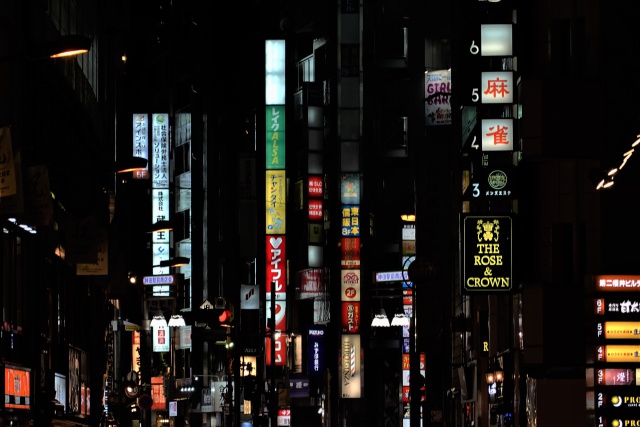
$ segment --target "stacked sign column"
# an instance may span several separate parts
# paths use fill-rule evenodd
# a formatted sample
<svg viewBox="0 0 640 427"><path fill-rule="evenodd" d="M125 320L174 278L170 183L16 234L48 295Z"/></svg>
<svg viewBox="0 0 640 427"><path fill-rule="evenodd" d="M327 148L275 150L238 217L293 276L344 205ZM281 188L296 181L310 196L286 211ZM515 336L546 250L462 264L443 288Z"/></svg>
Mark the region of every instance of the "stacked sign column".
<svg viewBox="0 0 640 427"><path fill-rule="evenodd" d="M341 302L342 336L341 355L342 359L341 374L341 398L361 398L360 342L360 324L361 320L360 297L360 176L356 174L344 174L341 180L341 195L342 215L341 228L342 242L341 285Z"/></svg>
<svg viewBox="0 0 640 427"><path fill-rule="evenodd" d="M287 365L287 328L286 309L287 275L286 242L286 211L287 189L285 153L286 120L285 87L286 44L284 40L265 40L265 199L265 255L265 285L267 324L272 327L265 339L265 363L273 369ZM290 409L277 407L277 420L278 425L288 425L290 421ZM275 407L278 402L273 402ZM271 380L275 380L274 374ZM276 410L274 406L270 410Z"/></svg>
<svg viewBox="0 0 640 427"><path fill-rule="evenodd" d="M339 53L338 62L340 73L337 88L338 111L340 158L341 276L344 290L341 294L341 327L339 358L339 396L343 399L360 399L362 395L363 378L361 367L362 360L361 356L360 315L360 303L354 295L347 296L360 276L360 234L361 230L360 201L361 178L360 169L360 148L362 119L361 78L362 74L361 57L361 12L362 4L351 0L341 0L338 14Z"/></svg>
<svg viewBox="0 0 640 427"><path fill-rule="evenodd" d="M640 338L640 276L616 275L601 275L594 278L593 316L594 322L593 334L595 351L593 367L587 367L587 395L588 409L594 416L594 427L611 427L640 426Z"/></svg>

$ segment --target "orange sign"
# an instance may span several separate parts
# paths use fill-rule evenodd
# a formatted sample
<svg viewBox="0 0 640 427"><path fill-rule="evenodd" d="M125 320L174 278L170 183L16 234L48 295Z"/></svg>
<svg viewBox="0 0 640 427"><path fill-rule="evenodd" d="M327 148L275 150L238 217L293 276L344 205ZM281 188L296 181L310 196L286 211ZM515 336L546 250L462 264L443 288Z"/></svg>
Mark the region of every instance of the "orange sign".
<svg viewBox="0 0 640 427"><path fill-rule="evenodd" d="M5 408L30 409L30 372L22 369L5 367Z"/></svg>
<svg viewBox="0 0 640 427"><path fill-rule="evenodd" d="M599 321L597 325L599 335L603 330L604 334L604 338L617 339L640 339L640 322L611 321L606 321L603 326Z"/></svg>
<svg viewBox="0 0 640 427"><path fill-rule="evenodd" d="M152 404L151 409L154 410L166 410L166 403L164 385L164 380L162 376L156 377L151 377Z"/></svg>

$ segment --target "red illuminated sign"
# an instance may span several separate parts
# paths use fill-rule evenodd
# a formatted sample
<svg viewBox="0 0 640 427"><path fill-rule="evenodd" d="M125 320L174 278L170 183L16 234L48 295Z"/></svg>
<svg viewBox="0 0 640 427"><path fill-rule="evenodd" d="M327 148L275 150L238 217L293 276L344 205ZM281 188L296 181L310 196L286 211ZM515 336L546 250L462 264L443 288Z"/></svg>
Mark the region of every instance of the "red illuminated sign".
<svg viewBox="0 0 640 427"><path fill-rule="evenodd" d="M310 199L308 202L308 219L311 221L319 221L323 220L323 201L320 199Z"/></svg>
<svg viewBox="0 0 640 427"><path fill-rule="evenodd" d="M342 331L345 333L358 333L360 325L360 302L350 301L348 302L342 302Z"/></svg>
<svg viewBox="0 0 640 427"><path fill-rule="evenodd" d="M287 340L286 325L286 301L277 301L275 304L275 331L277 338L275 341L275 366L284 366L286 363L286 344ZM265 341L266 363L267 365L271 365L271 338L267 337ZM271 316L269 307L269 311L267 317L268 324L270 324L270 320ZM271 301L267 301L267 305L271 305Z"/></svg>
<svg viewBox="0 0 640 427"><path fill-rule="evenodd" d="M275 284L276 299L284 299L286 295L286 244L284 235L266 236L266 293L268 299L271 293L271 283Z"/></svg>
<svg viewBox="0 0 640 427"><path fill-rule="evenodd" d="M599 275L595 277L595 286L597 291L618 292L628 292L633 291L637 292L640 291L640 275Z"/></svg>
<svg viewBox="0 0 640 427"><path fill-rule="evenodd" d="M343 237L341 240L341 263L343 268L360 268L360 237Z"/></svg>
<svg viewBox="0 0 640 427"><path fill-rule="evenodd" d="M5 367L4 374L5 372L5 395L4 399L5 403L4 408L22 409L30 409L30 371L25 369Z"/></svg>
<svg viewBox="0 0 640 427"><path fill-rule="evenodd" d="M311 198L323 198L323 182L322 177L318 176L308 176L308 196Z"/></svg>

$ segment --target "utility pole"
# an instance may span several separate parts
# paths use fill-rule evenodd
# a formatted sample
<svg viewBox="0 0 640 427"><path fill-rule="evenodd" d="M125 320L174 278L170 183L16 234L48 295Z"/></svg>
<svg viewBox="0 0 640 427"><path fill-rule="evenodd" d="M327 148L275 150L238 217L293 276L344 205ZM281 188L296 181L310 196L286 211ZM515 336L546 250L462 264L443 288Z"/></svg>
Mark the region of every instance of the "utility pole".
<svg viewBox="0 0 640 427"><path fill-rule="evenodd" d="M276 286L275 282L271 282L271 296L270 307L271 313L269 321L270 335L270 349L271 373L270 377L271 397L270 396L271 403L269 411L270 411L270 427L277 427L278 392L276 382L275 358L276 358L275 338L276 316Z"/></svg>
<svg viewBox="0 0 640 427"><path fill-rule="evenodd" d="M421 399L421 390L422 380L420 372L420 355L418 349L416 333L416 327L417 315L416 311L417 301L417 287L422 286L425 290L433 276L434 270L433 264L423 258L418 257L408 266L408 274L409 278L412 283L412 315L410 319L410 419L410 427L420 427L421 412L420 408L422 404ZM431 414L423 414L423 417L427 417Z"/></svg>

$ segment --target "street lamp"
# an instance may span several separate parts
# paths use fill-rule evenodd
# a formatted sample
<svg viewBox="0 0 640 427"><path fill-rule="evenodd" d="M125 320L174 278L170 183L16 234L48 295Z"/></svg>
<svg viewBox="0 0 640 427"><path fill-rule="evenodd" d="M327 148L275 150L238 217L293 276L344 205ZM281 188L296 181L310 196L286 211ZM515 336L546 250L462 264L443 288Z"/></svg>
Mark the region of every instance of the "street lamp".
<svg viewBox="0 0 640 427"><path fill-rule="evenodd" d="M164 220L160 220L151 225L151 226L148 232L151 233L164 232L168 232L173 230L173 225L171 221Z"/></svg>
<svg viewBox="0 0 640 427"><path fill-rule="evenodd" d="M25 59L31 60L50 59L72 57L89 52L91 45L91 39L87 37L79 35L65 35L54 41L35 46L23 53L4 56L0 58L0 63L9 62L14 60Z"/></svg>
<svg viewBox="0 0 640 427"><path fill-rule="evenodd" d="M504 372L499 364L490 363L487 371L485 374L485 378L488 385L490 386L494 384L501 384L504 380Z"/></svg>
<svg viewBox="0 0 640 427"><path fill-rule="evenodd" d="M165 318L163 314L159 309L154 315L150 323L150 327L156 328L160 326L166 327L168 326Z"/></svg>
<svg viewBox="0 0 640 427"><path fill-rule="evenodd" d="M189 264L190 263L190 259L186 257L176 257L174 258L160 261L159 267L170 267L172 268L185 266Z"/></svg>
<svg viewBox="0 0 640 427"><path fill-rule="evenodd" d="M407 316L402 309L399 309L394 316L391 322L391 326L409 327L410 325L410 317Z"/></svg>
<svg viewBox="0 0 640 427"><path fill-rule="evenodd" d="M48 52L41 52L50 58L54 59L56 58L71 57L90 52L89 51L91 46L91 40L87 37L79 35L66 35L50 44Z"/></svg>
<svg viewBox="0 0 640 427"><path fill-rule="evenodd" d="M390 323L386 314L386 312L383 307L380 307L380 308L373 318L371 325L373 327L389 327Z"/></svg>
<svg viewBox="0 0 640 427"><path fill-rule="evenodd" d="M119 158L114 164L113 167L113 172L118 174L123 173L131 172L147 168L148 162L146 158L132 156L130 157Z"/></svg>
<svg viewBox="0 0 640 427"><path fill-rule="evenodd" d="M186 323L182 315L178 314L173 314L170 319L168 323L169 328L170 327L182 327L186 326Z"/></svg>

